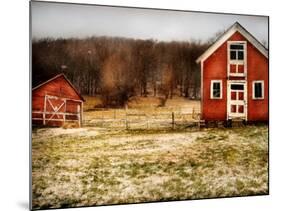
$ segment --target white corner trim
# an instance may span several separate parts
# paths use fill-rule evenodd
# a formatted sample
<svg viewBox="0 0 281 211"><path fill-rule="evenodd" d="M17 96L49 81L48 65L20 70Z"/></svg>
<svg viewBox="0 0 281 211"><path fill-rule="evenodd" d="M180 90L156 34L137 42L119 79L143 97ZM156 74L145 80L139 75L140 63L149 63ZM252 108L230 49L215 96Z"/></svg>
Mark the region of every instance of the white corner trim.
<svg viewBox="0 0 281 211"><path fill-rule="evenodd" d="M210 87L210 98L213 99L222 99L223 98L222 94L223 94L222 90L223 90L222 84L222 80L211 80ZM214 97L213 94L213 84L215 83L220 83L220 97Z"/></svg>
<svg viewBox="0 0 281 211"><path fill-rule="evenodd" d="M252 83L252 99L257 100L263 100L264 98L264 80L254 80ZM261 83L262 87L262 97L260 97L256 98L255 95L255 84L257 83Z"/></svg>
<svg viewBox="0 0 281 211"><path fill-rule="evenodd" d="M267 58L268 58L268 50L252 35L247 31L237 22L231 26L221 37L219 37L217 41L208 48L201 56L197 58L196 62L198 63L205 60L219 47L228 40L230 36L231 36L236 32L238 31L241 34Z"/></svg>
<svg viewBox="0 0 281 211"><path fill-rule="evenodd" d="M204 84L203 80L204 78L204 74L203 76L204 72L203 70L204 68L204 64L202 60L200 64L201 68L201 88L200 92L202 93L200 93L201 97L200 95L201 101L201 103L200 108L201 110L200 119L204 118L203 117L203 111L204 99L203 95L204 97Z"/></svg>

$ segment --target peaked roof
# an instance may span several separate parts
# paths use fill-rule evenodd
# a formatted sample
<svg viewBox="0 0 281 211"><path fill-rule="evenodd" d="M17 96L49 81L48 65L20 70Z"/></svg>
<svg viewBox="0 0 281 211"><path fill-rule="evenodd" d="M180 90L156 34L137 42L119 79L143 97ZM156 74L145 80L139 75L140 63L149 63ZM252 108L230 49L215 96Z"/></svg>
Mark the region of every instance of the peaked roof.
<svg viewBox="0 0 281 211"><path fill-rule="evenodd" d="M40 84L33 88L32 87L32 91L33 91L52 81L60 77L63 77L67 82L73 89L76 93L81 99L83 101L85 101L85 99L84 99L73 85L62 72L61 74L59 74L44 82Z"/></svg>
<svg viewBox="0 0 281 211"><path fill-rule="evenodd" d="M205 60L206 59L219 47L231 37L234 33L238 31L241 34L267 58L268 58L268 51L265 47L265 46L260 43L256 38L241 25L237 22L235 22L230 28L226 30L226 32L219 37L201 56L197 58L196 62L198 63Z"/></svg>

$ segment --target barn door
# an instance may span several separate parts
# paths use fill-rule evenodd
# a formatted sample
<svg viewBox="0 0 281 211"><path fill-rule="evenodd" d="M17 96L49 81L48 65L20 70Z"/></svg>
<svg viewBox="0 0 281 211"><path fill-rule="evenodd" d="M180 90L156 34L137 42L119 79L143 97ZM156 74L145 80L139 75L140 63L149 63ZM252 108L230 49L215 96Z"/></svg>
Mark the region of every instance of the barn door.
<svg viewBox="0 0 281 211"><path fill-rule="evenodd" d="M242 119L247 119L247 92L246 83L244 82L229 82L228 85L228 100L227 104L228 108L228 119L233 119L237 118Z"/></svg>
<svg viewBox="0 0 281 211"><path fill-rule="evenodd" d="M66 100L55 96L45 95L44 107L43 122L44 125L55 125L53 126L61 125L65 120L66 102Z"/></svg>

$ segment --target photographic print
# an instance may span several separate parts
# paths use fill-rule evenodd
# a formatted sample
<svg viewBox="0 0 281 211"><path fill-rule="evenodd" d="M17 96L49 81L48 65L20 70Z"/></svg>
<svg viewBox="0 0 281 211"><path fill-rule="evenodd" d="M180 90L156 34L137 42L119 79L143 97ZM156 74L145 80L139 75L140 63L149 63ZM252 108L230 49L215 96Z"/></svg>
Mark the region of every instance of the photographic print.
<svg viewBox="0 0 281 211"><path fill-rule="evenodd" d="M30 1L31 81L31 162L31 206L32 210L43 209L77 207L200 199L263 195L269 194L268 162L269 122L269 16L218 13L95 5L50 2Z"/></svg>

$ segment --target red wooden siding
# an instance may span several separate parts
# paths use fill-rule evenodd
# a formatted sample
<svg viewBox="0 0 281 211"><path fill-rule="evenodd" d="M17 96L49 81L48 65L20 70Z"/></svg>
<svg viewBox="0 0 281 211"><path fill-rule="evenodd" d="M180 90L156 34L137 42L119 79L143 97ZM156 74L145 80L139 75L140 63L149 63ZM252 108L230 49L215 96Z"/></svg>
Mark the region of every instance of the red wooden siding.
<svg viewBox="0 0 281 211"><path fill-rule="evenodd" d="M257 49L238 32L236 32L227 40L230 41L247 41L247 78L243 77L227 77L227 41L222 44L221 46L216 49L214 53L207 58L203 63L203 82L202 101L201 99L202 107L202 119L207 120L227 120L227 80L247 80L247 94L248 106L247 121L267 121L268 119L268 59ZM264 80L264 99L254 100L252 94L252 84L254 80ZM222 80L222 99L210 99L210 88L211 80Z"/></svg>
<svg viewBox="0 0 281 211"><path fill-rule="evenodd" d="M202 119L207 120L226 120L227 108L227 65L227 44L225 43L219 47L212 55L203 62L203 87L202 108ZM211 99L210 92L211 84L211 80L222 80L222 99Z"/></svg>
<svg viewBox="0 0 281 211"><path fill-rule="evenodd" d="M269 104L268 106L269 101L268 97L269 93L269 87L268 83L269 79L268 68L268 59L262 55L259 51L254 48L254 46L249 43L248 46L248 79L247 77L248 85L248 120L251 121L268 121L269 117ZM264 80L264 99L260 100L262 99L255 100L252 95L253 93L252 86L252 82L256 80Z"/></svg>
<svg viewBox="0 0 281 211"><path fill-rule="evenodd" d="M65 77L64 75L60 75L52 79L41 86L32 90L32 120L33 124L43 125L43 120L45 114L45 125L52 126L62 126L65 121L74 122L78 122L81 126L82 116L82 109L83 99ZM54 109L56 110L54 113Z"/></svg>

